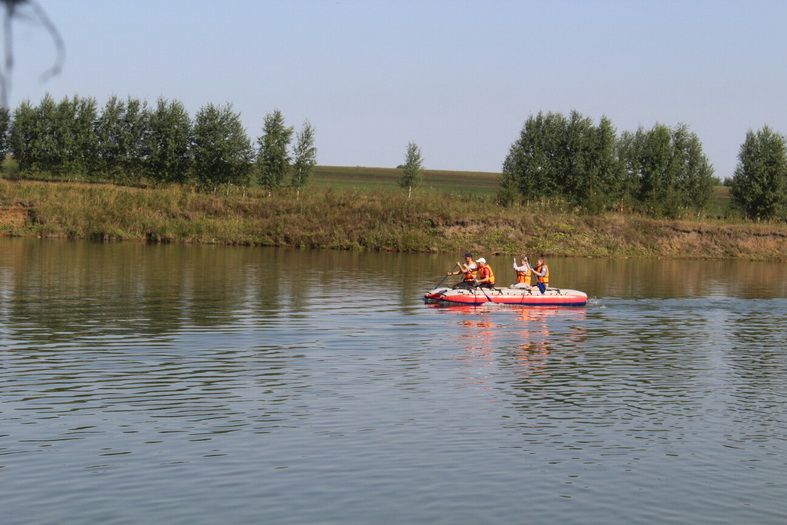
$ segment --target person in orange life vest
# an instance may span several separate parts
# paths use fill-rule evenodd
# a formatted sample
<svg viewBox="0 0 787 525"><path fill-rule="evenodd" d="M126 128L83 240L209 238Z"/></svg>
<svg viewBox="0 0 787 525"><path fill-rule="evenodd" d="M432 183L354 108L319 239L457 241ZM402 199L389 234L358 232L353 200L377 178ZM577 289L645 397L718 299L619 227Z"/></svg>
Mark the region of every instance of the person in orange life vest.
<svg viewBox="0 0 787 525"><path fill-rule="evenodd" d="M447 272L447 275L463 275L463 279L461 283L457 284L454 288L469 288L474 285L477 273L478 265L472 258L472 254L468 252L464 254L465 259L464 263L457 262L456 264L459 268L459 270L452 272Z"/></svg>
<svg viewBox="0 0 787 525"><path fill-rule="evenodd" d="M531 270L537 277L537 286L542 295L544 294L549 284L549 269L545 262L543 256L539 256L536 267Z"/></svg>
<svg viewBox="0 0 787 525"><path fill-rule="evenodd" d="M517 278L516 284L520 286L517 287L531 287L531 280L532 270L528 262L528 258L524 256L521 260L521 265L518 266L515 257L513 263L513 268L516 272Z"/></svg>
<svg viewBox="0 0 787 525"><path fill-rule="evenodd" d="M490 265L489 266L484 258L480 258L476 261L478 264L478 277L476 281L476 285L480 287L489 288L493 288L495 283L495 278L494 273Z"/></svg>

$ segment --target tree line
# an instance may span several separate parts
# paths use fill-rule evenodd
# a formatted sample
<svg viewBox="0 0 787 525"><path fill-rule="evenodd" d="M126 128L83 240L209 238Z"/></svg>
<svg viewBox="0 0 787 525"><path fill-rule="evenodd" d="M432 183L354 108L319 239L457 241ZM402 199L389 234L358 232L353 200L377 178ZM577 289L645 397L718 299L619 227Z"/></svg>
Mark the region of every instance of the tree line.
<svg viewBox="0 0 787 525"><path fill-rule="evenodd" d="M153 107L138 99L111 97L100 110L93 98L67 97L58 102L47 94L36 106L25 100L12 112L0 107L0 155L12 154L21 173L41 173L63 176L77 175L88 180L110 180L123 183L145 179L153 182L172 183L195 182L212 189L223 184L247 185L256 182L271 190L286 184L299 188L306 183L316 164L316 151L313 127L306 121L295 137L295 144L291 145L294 129L285 124L284 116L278 109L265 116L262 131L254 148L233 106L208 104L202 107L192 119L182 103L176 100L159 99Z"/></svg>
<svg viewBox="0 0 787 525"><path fill-rule="evenodd" d="M503 165L501 198L510 202L518 196L524 200L560 199L592 212L608 210L638 209L656 214L676 214L682 209L702 210L710 199L716 180L697 136L682 124L672 129L659 123L649 130L640 129L618 135L610 120L604 117L597 123L575 111L568 116L551 112L546 114L540 113L527 119L517 140L511 147Z"/></svg>
<svg viewBox="0 0 787 525"><path fill-rule="evenodd" d="M609 119L603 116L597 124L576 111L567 115L541 112L527 119L517 140L513 143L503 164L499 199L507 205L515 201L561 200L590 212L634 210L656 215L676 216L687 211L701 213L707 206L719 181L705 155L699 137L683 124L673 127L657 124L650 128L618 133ZM761 132L748 134L740 153L731 193L735 205L748 217L756 219L784 218L787 208L787 179L784 138L765 127Z"/></svg>

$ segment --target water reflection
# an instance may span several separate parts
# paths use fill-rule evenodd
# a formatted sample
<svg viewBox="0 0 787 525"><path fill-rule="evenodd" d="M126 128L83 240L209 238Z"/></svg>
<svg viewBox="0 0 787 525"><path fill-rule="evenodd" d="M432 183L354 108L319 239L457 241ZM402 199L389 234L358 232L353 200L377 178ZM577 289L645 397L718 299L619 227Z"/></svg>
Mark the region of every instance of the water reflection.
<svg viewBox="0 0 787 525"><path fill-rule="evenodd" d="M101 336L122 333L167 334L189 325L208 328L271 320L285 311L296 317L309 308L310 302L334 297L342 303L375 286L378 304L398 303L403 314L413 314L412 301L445 272L446 257L355 253L240 249L217 247L148 246L136 244L111 245L3 240L0 258L0 312L14 330L25 329L27 336L35 336L35 326L44 329L41 334L47 342L66 341L81 335ZM664 297L700 296L779 297L787 296L787 265L730 261L657 261L556 259L551 264L559 285L588 291L591 296ZM504 283L507 258L492 258ZM659 338L662 333L642 334Z"/></svg>
<svg viewBox="0 0 787 525"><path fill-rule="evenodd" d="M442 276L451 257L191 246L110 245L0 240L0 477L4 515L31 517L33 521L169 522L220 522L229 502L243 521L302 522L372 522L392 516L415 522L466 522L497 515L501 523L533 518L533 522L659 522L668 507L675 522L720 521L779 523L783 506L787 421L787 306L784 265L763 263L557 259L549 262L559 286L585 290L595 299L585 308L535 308L501 305L441 307L421 303L421 293ZM509 259L490 258L504 282ZM752 503L749 507L727 505L731 493ZM529 487L524 509L521 487Z"/></svg>

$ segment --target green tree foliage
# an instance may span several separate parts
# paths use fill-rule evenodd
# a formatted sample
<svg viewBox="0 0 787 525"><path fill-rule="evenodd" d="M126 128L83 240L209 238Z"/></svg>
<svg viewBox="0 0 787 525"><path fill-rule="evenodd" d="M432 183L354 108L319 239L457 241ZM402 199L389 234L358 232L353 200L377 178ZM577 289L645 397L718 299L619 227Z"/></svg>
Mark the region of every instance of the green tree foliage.
<svg viewBox="0 0 787 525"><path fill-rule="evenodd" d="M698 138L683 125L672 130L660 124L648 131L625 132L618 138L610 119L602 118L597 125L577 112L572 112L568 118L556 113L540 113L527 119L517 140L512 146L503 164L500 195L510 195L515 186L524 200L561 199L592 212L636 206L651 213L673 215L684 209L702 209L711 197L713 172L703 152Z"/></svg>
<svg viewBox="0 0 787 525"><path fill-rule="evenodd" d="M4 160L9 151L9 142L10 136L11 116L10 111L4 107L0 107L0 161Z"/></svg>
<svg viewBox="0 0 787 525"><path fill-rule="evenodd" d="M712 195L713 183L713 170L702 150L700 139L683 124L672 129L658 123L650 130L646 131L641 128L634 133L623 133L619 141L619 157L624 174L623 189L624 200L629 195L642 210L655 215L677 216L683 210L703 211Z"/></svg>
<svg viewBox="0 0 787 525"><path fill-rule="evenodd" d="M98 158L99 142L96 127L98 119L97 102L92 98L75 98L75 116L72 128L74 139L73 172L82 173L89 177L95 175L99 168Z"/></svg>
<svg viewBox="0 0 787 525"><path fill-rule="evenodd" d="M34 131L34 138L31 149L32 165L34 170L40 172L53 171L57 172L61 158L57 134L57 104L51 96L46 95L35 109Z"/></svg>
<svg viewBox="0 0 787 525"><path fill-rule="evenodd" d="M733 200L743 211L747 217L757 220L765 220L777 218L787 219L787 154L784 137L766 126L757 132L749 131L740 149L739 160L732 182L731 193Z"/></svg>
<svg viewBox="0 0 787 525"><path fill-rule="evenodd" d="M150 113L149 133L147 139L147 158L146 171L149 179L161 182L185 182L189 177L192 161L191 146L191 120L184 106L178 101L168 101L164 99L158 99L155 110Z"/></svg>
<svg viewBox="0 0 787 525"><path fill-rule="evenodd" d="M94 99L65 98L58 103L49 96L45 96L35 108L28 102L21 103L15 112L9 138L9 148L19 164L20 170L58 174L78 175L89 174L93 171L97 140L94 128L96 117L96 107Z"/></svg>
<svg viewBox="0 0 787 525"><path fill-rule="evenodd" d="M305 185L312 173L316 164L316 160L317 150L314 144L314 131L309 122L305 122L301 130L296 137L296 144L294 149L292 171L292 186L299 189Z"/></svg>
<svg viewBox="0 0 787 525"><path fill-rule="evenodd" d="M526 121L517 140L512 146L503 166L504 179L510 187L515 182L520 194L527 200L552 197L559 195L559 181L565 180L566 157L563 153L567 140L567 121L563 115L555 113L544 114L540 112L535 116L530 116Z"/></svg>
<svg viewBox="0 0 787 525"><path fill-rule="evenodd" d="M97 107L94 99L83 99L75 97L70 99L66 97L58 103L54 115L54 121L48 121L44 117L40 123L43 128L51 127L54 140L54 150L47 165L41 165L41 170L57 174L80 175L89 176L93 174L96 168L96 155L98 143L95 127L97 120Z"/></svg>
<svg viewBox="0 0 787 525"><path fill-rule="evenodd" d="M263 134L257 139L258 151L256 163L260 184L269 190L277 188L282 184L290 166L290 158L288 150L293 131L291 127L286 127L283 115L278 109L264 117Z"/></svg>
<svg viewBox="0 0 787 525"><path fill-rule="evenodd" d="M703 151L701 142L696 134L690 132L686 125L680 125L673 132L673 168L677 173L676 181L678 196L678 204L681 208L692 209L698 212L706 208L712 196L714 187L717 180L714 176L714 171Z"/></svg>
<svg viewBox="0 0 787 525"><path fill-rule="evenodd" d="M252 155L251 144L241 123L239 115L233 111L231 105L217 106L209 104L199 110L195 117L192 141L192 149L194 161L194 172L198 180L203 186L214 188L222 184L247 185Z"/></svg>
<svg viewBox="0 0 787 525"><path fill-rule="evenodd" d="M655 214L661 213L673 205L674 181L674 174L671 163L672 157L671 138L669 128L663 125L657 124L645 136L640 163L640 185L638 195L640 203L644 206L645 211Z"/></svg>
<svg viewBox="0 0 787 525"><path fill-rule="evenodd" d="M148 140L150 132L150 113L147 107L147 103L130 97L124 101L112 96L105 105L96 125L99 148L98 161L99 169L106 175L117 180L137 180L143 176L145 169Z"/></svg>
<svg viewBox="0 0 787 525"><path fill-rule="evenodd" d="M502 205L507 207L511 205L516 201L518 190L516 176L512 164L514 162L512 157L510 154L504 161L502 172L500 178L500 188L497 194L497 202Z"/></svg>
<svg viewBox="0 0 787 525"><path fill-rule="evenodd" d="M106 103L96 124L96 132L99 143L97 160L100 171L108 176L121 172L121 162L125 155L124 150L125 145L122 139L122 121L125 111L125 103L113 95Z"/></svg>
<svg viewBox="0 0 787 525"><path fill-rule="evenodd" d="M32 170L33 164L33 146L36 116L35 108L27 101L23 101L14 111L13 118L9 135L9 148L18 164L19 170L23 172Z"/></svg>
<svg viewBox="0 0 787 525"><path fill-rule="evenodd" d="M412 193L412 189L420 184L423 175L422 162L422 157L420 149L414 142L409 142L407 147L406 158L401 170L402 173L399 182L400 186L408 189L408 199L410 199Z"/></svg>
<svg viewBox="0 0 787 525"><path fill-rule="evenodd" d="M624 167L618 155L619 150L617 145L616 130L608 118L602 117L597 127L592 131L593 141L593 147L591 155L592 165L593 182L587 186L588 191L585 197L584 204L590 212L599 212L606 208L618 208L625 195Z"/></svg>
<svg viewBox="0 0 787 525"><path fill-rule="evenodd" d="M205 186L213 188L221 184L249 184L254 152L239 117L229 106L207 105L200 110L193 123L183 104L175 100L159 99L153 109L149 109L147 103L138 99L111 97L99 111L94 99L74 97L56 101L47 95L35 106L25 100L12 113L0 107L0 155L10 152L15 159L20 173L37 173L82 178L107 178L120 182L136 181L144 177L151 182L187 182L193 175ZM265 132L259 140L260 152L257 161L268 187L279 186L290 168L288 150L293 129L285 126L281 112L276 111L265 118ZM294 153L292 186L299 187L306 183L317 162L313 128L307 122L299 134Z"/></svg>

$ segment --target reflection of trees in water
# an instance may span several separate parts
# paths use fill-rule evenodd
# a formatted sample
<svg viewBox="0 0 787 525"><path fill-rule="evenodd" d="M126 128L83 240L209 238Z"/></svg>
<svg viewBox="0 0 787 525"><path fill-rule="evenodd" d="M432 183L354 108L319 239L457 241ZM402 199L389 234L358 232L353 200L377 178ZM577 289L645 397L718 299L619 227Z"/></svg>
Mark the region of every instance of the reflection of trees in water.
<svg viewBox="0 0 787 525"><path fill-rule="evenodd" d="M90 243L7 241L0 264L10 276L11 285L6 286L8 315L14 327L26 322L46 333L25 332L25 338L35 337L41 342L65 341L80 335L102 336L123 333L167 335L189 326L208 328L230 325L247 319L262 325L283 313L293 317L304 316L315 293L326 295L334 304L365 299L372 305L391 300L390 291L399 287L403 306L422 293L422 286L416 279L420 266L417 258L399 255L350 253L325 250L283 250L202 246L153 246L138 244L94 244Z"/></svg>
<svg viewBox="0 0 787 525"><path fill-rule="evenodd" d="M234 323L247 290L243 264L251 252L247 250L221 248L149 246L135 244L99 245L89 243L13 242L6 244L2 263L13 276L8 308L10 326L19 327L26 324L42 328L46 333L36 334L25 331L25 337L36 336L47 342L67 340L80 335L103 336L127 332L154 335L165 335L176 331L185 325L213 327ZM265 300L271 301L277 295L267 288Z"/></svg>
<svg viewBox="0 0 787 525"><path fill-rule="evenodd" d="M230 325L237 320L239 311L243 306L247 293L244 269L246 260L251 254L245 249L229 249L225 247L194 247L186 248L173 246L166 248L178 251L178 260L175 264L176 272L184 269L190 273L189 289L190 293L185 299L188 309L188 322L199 327L214 327Z"/></svg>
<svg viewBox="0 0 787 525"><path fill-rule="evenodd" d="M630 259L557 259L549 265L556 267L557 285L585 290L592 296L653 297L680 297L717 295L779 297L787 296L787 265L776 263L726 260Z"/></svg>

